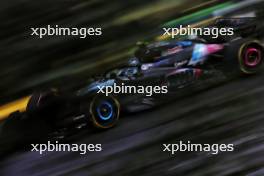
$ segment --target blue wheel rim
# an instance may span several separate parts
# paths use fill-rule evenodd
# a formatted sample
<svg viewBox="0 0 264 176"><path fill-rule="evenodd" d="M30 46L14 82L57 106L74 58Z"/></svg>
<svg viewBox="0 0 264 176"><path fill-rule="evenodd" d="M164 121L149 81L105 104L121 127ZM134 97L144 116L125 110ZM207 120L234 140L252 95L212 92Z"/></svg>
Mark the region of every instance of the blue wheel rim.
<svg viewBox="0 0 264 176"><path fill-rule="evenodd" d="M113 108L112 104L106 101L105 101L101 103L96 109L98 115L100 119L104 120L104 121L108 120L112 117L113 113ZM109 113L106 113L109 115L103 115L101 111L101 110L104 106L108 108L109 109Z"/></svg>

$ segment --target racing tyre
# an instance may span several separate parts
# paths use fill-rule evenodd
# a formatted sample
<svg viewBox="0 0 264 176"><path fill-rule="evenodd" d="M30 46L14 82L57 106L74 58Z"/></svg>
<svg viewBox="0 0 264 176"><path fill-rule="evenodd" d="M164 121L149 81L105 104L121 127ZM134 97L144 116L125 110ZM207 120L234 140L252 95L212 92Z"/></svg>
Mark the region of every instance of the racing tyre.
<svg viewBox="0 0 264 176"><path fill-rule="evenodd" d="M248 41L250 42L246 42L240 46L238 54L238 58L240 70L245 74L252 74L257 73L260 69L263 63L264 54L263 50L263 46L257 41Z"/></svg>
<svg viewBox="0 0 264 176"><path fill-rule="evenodd" d="M97 95L99 96L94 97L90 105L90 111L91 119L93 123L94 126L100 129L107 129L112 127L115 126L119 119L120 109L120 105L118 101L115 97L111 96L105 97L107 96L102 96Z"/></svg>

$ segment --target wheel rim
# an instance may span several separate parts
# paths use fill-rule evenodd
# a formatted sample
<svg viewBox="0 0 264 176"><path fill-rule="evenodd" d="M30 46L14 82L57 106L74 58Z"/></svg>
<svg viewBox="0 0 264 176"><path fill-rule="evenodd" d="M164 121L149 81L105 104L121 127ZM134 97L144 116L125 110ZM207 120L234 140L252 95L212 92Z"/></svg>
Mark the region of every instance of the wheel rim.
<svg viewBox="0 0 264 176"><path fill-rule="evenodd" d="M244 62L245 60L245 65L250 67L254 67L258 65L260 63L261 59L261 51L255 48L251 47L252 48L247 48L245 55Z"/></svg>
<svg viewBox="0 0 264 176"><path fill-rule="evenodd" d="M107 97L101 96L95 96L90 105L90 112L92 121L96 128L107 129L113 127L117 122L119 118L120 109L120 105L117 99L111 96Z"/></svg>
<svg viewBox="0 0 264 176"><path fill-rule="evenodd" d="M105 121L110 119L113 115L113 108L112 104L106 101L103 101L96 109L97 112L99 117L100 118Z"/></svg>

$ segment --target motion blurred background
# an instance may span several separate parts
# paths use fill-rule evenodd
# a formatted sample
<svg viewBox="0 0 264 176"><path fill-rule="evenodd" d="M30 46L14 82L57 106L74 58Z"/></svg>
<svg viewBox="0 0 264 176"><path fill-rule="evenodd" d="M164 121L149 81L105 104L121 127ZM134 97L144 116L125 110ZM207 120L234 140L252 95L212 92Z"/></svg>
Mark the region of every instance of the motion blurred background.
<svg viewBox="0 0 264 176"><path fill-rule="evenodd" d="M90 77L127 62L132 55L137 41L145 41L152 42L156 40L161 40L162 27L166 26L175 27L188 24L198 26L208 25L214 18L223 16L242 17L261 17L264 10L264 0L154 0L57 0L11 0L0 2L0 30L0 101L1 105L30 94L34 91L48 87L59 87L66 90L71 90L86 83ZM107 147L115 147L114 151L82 157L71 154L62 154L46 155L42 157L27 153L12 154L0 164L0 175L14 175L18 172L25 175L139 175L193 175L197 176L234 175L264 176L263 109L260 103L264 103L264 86L261 85L263 81L263 75L252 78L251 82L240 80L230 85L206 92L201 95L194 96L192 100L188 97L179 103L142 115L136 119L132 117L127 119L129 124L116 128L110 132L100 133L90 137L82 137L74 140L85 143L96 142L99 137ZM235 142L242 151L235 154L224 154L215 158L209 157L205 154L179 154L178 159L158 154L159 147L150 147L155 144L159 146L162 142L180 139L192 139L198 143L209 142ZM31 27L43 27L56 24L65 27L102 27L103 35L84 39L76 37L45 37L41 39L31 36ZM175 112L175 107L181 108L179 112ZM199 117L193 114L200 115L199 123L195 122ZM249 108L253 108L252 111L244 112ZM154 139L146 142L148 138ZM253 130L251 134L245 134ZM68 163L72 160L72 165ZM24 162L28 162L25 167ZM248 94L244 94L247 90ZM200 103L205 99L204 103Z"/></svg>

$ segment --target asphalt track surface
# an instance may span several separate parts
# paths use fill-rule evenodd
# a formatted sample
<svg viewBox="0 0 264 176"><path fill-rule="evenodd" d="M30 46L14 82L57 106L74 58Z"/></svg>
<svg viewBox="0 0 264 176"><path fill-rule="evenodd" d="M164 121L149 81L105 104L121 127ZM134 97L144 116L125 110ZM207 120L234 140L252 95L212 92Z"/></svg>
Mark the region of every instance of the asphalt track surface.
<svg viewBox="0 0 264 176"><path fill-rule="evenodd" d="M84 132L72 138L70 143L102 143L103 151L99 152L92 152L82 155L76 152L47 152L40 156L37 152L24 151L18 151L8 156L0 162L0 175L3 176L58 176L65 175L63 176L128 175L155 175L159 176L164 175L205 176L227 176L231 175L264 176L264 118L263 114L264 110L263 106L264 100L264 74L258 74L253 76L238 78L225 84L202 91L193 95L187 96L172 103L150 111L127 116L121 119L119 125L112 129L101 132ZM178 152L174 155L162 151L162 143L178 143L180 140L195 143L233 143L235 150L232 152L221 152L215 155L205 152Z"/></svg>

